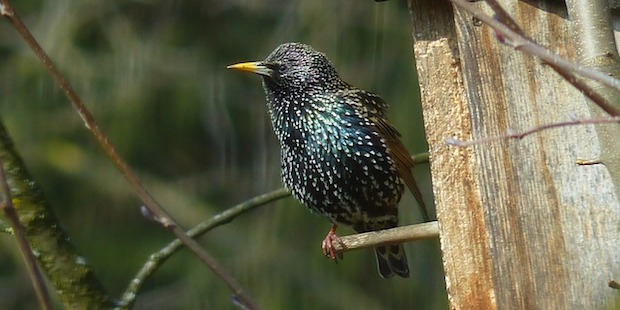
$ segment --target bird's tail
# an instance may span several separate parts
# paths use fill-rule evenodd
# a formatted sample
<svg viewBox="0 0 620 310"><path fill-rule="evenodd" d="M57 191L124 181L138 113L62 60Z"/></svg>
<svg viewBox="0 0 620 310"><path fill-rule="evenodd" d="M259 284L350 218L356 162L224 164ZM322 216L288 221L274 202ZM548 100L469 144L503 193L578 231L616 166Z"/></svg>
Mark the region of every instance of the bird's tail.
<svg viewBox="0 0 620 310"><path fill-rule="evenodd" d="M375 249L378 271L381 277L387 279L392 277L395 275L405 278L409 277L409 269L405 253L402 245L398 244L399 245L392 245L376 247Z"/></svg>

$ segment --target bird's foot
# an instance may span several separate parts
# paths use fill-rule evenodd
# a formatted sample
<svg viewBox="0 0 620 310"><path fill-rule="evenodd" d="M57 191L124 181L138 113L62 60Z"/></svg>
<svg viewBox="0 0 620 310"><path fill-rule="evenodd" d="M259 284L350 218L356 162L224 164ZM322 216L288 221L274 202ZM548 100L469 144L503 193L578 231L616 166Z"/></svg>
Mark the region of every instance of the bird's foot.
<svg viewBox="0 0 620 310"><path fill-rule="evenodd" d="M337 252L334 246L334 242L337 242L343 245L343 243L339 236L336 235L336 231L337 225L334 224L326 236L322 243L322 249L325 256L333 260L337 263L338 259L343 259L343 254Z"/></svg>

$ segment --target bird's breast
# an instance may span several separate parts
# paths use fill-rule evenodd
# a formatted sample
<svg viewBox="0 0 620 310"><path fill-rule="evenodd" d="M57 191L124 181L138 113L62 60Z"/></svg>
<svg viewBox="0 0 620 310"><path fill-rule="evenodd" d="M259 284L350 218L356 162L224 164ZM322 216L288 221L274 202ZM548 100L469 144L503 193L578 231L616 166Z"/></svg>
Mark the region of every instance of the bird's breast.
<svg viewBox="0 0 620 310"><path fill-rule="evenodd" d="M350 114L326 110L324 111L305 111L294 119L290 117L280 121L287 124L279 128L284 129L281 141L282 153L282 175L285 186L292 190L294 196L312 209L320 213L335 207L344 208L346 214L360 214L362 207L364 212L377 213L385 212L386 208L395 206L401 197L403 190L402 181L390 156L384 141L369 121Z"/></svg>

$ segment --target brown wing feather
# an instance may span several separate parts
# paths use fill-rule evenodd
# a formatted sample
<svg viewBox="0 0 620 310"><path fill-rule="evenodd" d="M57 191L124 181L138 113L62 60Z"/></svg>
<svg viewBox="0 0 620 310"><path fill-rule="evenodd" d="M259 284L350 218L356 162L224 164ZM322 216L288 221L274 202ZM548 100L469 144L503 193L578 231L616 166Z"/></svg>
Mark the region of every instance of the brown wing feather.
<svg viewBox="0 0 620 310"><path fill-rule="evenodd" d="M412 170L414 163L409 152L400 140L401 135L388 121L385 112L388 104L375 94L356 89L349 89L347 95L363 99L360 105L367 114L366 116L373 120L379 133L386 142L392 158L396 164L397 170L405 183L414 196L420 208L423 217L425 221L429 221L428 213L422 198L422 195L412 174Z"/></svg>
<svg viewBox="0 0 620 310"><path fill-rule="evenodd" d="M379 132L385 140L393 160L395 161L397 169L401 177L409 189L411 191L419 206L423 217L425 221L429 221L429 217L424 203L422 197L422 195L412 174L412 169L414 164L410 154L404 145L400 140L400 134L393 126L389 124L385 118L377 118L375 123Z"/></svg>

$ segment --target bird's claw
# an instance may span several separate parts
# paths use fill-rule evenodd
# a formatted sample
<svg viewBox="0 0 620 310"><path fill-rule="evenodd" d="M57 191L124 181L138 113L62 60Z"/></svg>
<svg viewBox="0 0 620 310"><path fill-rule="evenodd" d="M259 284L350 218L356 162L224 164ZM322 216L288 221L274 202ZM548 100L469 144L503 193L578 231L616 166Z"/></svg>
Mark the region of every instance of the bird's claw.
<svg viewBox="0 0 620 310"><path fill-rule="evenodd" d="M333 260L337 263L339 259L343 259L343 257L342 253L337 252L337 251L334 246L334 242L337 242L341 244L339 245L344 245L340 237L335 234L335 231L331 230L330 230L325 238L322 243L322 249L325 256Z"/></svg>

